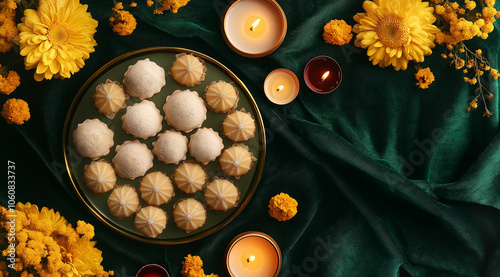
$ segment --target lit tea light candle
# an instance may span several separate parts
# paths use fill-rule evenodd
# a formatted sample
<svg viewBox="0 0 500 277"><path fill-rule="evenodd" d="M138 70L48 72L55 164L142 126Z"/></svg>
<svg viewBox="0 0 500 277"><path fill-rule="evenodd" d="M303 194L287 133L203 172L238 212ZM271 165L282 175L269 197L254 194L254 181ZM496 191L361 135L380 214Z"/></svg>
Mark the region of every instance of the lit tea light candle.
<svg viewBox="0 0 500 277"><path fill-rule="evenodd" d="M259 232L246 232L237 236L231 241L226 250L225 256L226 268L228 274L232 277L277 277L281 267L282 259L281 252L276 242L269 235Z"/></svg>
<svg viewBox="0 0 500 277"><path fill-rule="evenodd" d="M294 100L297 96L299 91L299 81L294 73L287 69L277 69L269 73L264 82L264 91L268 99L272 102L276 104L282 105L287 104Z"/></svg>
<svg viewBox="0 0 500 277"><path fill-rule="evenodd" d="M333 91L340 85L342 78L342 72L339 64L335 60L330 57L326 56L319 56L310 60L306 66L304 72L304 78L305 82L310 89L318 93L323 94L329 93Z"/></svg>
<svg viewBox="0 0 500 277"><path fill-rule="evenodd" d="M241 55L248 57L261 57L269 54L276 50L281 44L286 34L287 26L286 16L277 2L273 0L239 0L234 2L227 8L223 17L222 26L222 32L225 40L232 50Z"/></svg>
<svg viewBox="0 0 500 277"><path fill-rule="evenodd" d="M136 277L169 277L169 275L165 268L159 265L155 264L149 264L144 266L137 272Z"/></svg>

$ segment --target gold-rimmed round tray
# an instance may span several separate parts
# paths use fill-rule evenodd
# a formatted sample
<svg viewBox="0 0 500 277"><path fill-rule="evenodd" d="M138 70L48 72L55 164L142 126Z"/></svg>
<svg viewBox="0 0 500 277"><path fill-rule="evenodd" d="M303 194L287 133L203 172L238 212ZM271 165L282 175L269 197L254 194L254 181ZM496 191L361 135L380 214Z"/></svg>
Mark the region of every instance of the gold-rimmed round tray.
<svg viewBox="0 0 500 277"><path fill-rule="evenodd" d="M66 167L72 184L78 196L91 213L110 228L124 235L143 242L158 244L177 244L190 242L207 236L217 231L226 225L240 213L250 200L257 187L263 170L266 151L265 136L263 122L257 105L248 89L240 79L225 66L216 60L204 54L187 49L170 47L153 47L134 51L115 58L100 69L82 86L72 103L66 118L63 134L63 148ZM213 211L207 205L207 218L205 223L201 228L189 233L178 229L173 219L173 207L176 202L185 198L192 197L205 204L203 191L199 191L194 194L185 194L175 186L175 196L166 204L158 206L167 213L168 219L166 229L155 238L148 238L134 228L134 215L126 219L119 219L110 214L107 204L107 199L111 191L100 195L95 194L88 188L83 180L84 167L92 161L87 158L83 158L74 150L73 139L73 132L79 124L88 119L97 118L108 125L110 129L114 131L114 144L109 154L101 158L111 163L115 153L115 147L128 140L137 140L123 130L121 119L126 109L121 109L112 120L99 113L93 103L93 95L97 86L109 79L122 83L124 74L129 66L135 64L139 60L150 59L166 70L166 84L161 91L147 100L153 101L163 115L163 107L166 97L178 89L183 90L188 89L196 91L203 99L205 88L213 81L223 80L234 83L240 96L236 110L244 109L252 115L257 126L255 136L244 142L249 148L256 160L249 172L238 179L227 176L220 170L218 160L204 166L209 176L209 182L215 177L223 177L233 181L240 193L240 197L236 207L224 212ZM205 80L200 84L190 88L176 83L168 73L169 68L179 53L187 53L201 58L204 62L207 69ZM213 128L223 139L225 149L234 144L222 134L221 125L227 113L216 113L207 108L207 119L201 127ZM161 161L155 155L153 167L146 172L161 171L170 177L178 165L166 164ZM118 176L117 185L130 184L138 190L141 177L132 180L124 179ZM138 140L144 143L152 150L152 144L158 137ZM125 102L129 106L142 101L135 97L130 97ZM172 128L163 120L161 133ZM186 161L195 161L188 153ZM141 199L141 206L147 206L146 202ZM185 134L188 138L196 131Z"/></svg>

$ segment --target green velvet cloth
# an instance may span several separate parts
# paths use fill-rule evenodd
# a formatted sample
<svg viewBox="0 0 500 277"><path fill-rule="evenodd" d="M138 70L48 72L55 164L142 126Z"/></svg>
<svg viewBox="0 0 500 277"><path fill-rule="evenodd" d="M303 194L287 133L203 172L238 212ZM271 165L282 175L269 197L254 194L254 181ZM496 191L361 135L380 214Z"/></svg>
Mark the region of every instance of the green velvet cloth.
<svg viewBox="0 0 500 277"><path fill-rule="evenodd" d="M98 44L83 68L69 79L35 82L32 77L33 71L25 71L20 63L14 67L21 75L21 86L10 96L0 95L1 104L12 97L25 99L30 105L32 118L23 126L11 126L0 120L1 167L0 198L2 205L7 202L7 159L16 162L16 200L54 208L74 224L79 219L95 225L97 247L103 251L105 269L114 270L117 276L133 276L142 265L156 262L166 267L172 276L180 276L182 258L189 254L202 256L206 273L217 273L225 277L223 258L225 247L235 235L252 230L265 232L275 238L283 252L283 264L280 276L500 276L500 192L499 81L486 76L482 82L496 96L488 105L494 116L484 119L482 103L471 114L463 111L474 94L475 87L463 82L463 75L439 56L445 49L439 45L421 66L431 68L437 79L426 91L415 87L413 62L405 72L371 65L365 51L350 45L333 46L323 42L322 27L332 19L343 19L353 26L353 14L363 12L362 1L342 0L332 1L278 0L288 18L288 31L281 48L266 57L253 59L236 55L224 42L220 28L220 17L229 0L192 0L176 14L156 15L140 0L136 9L128 8L129 0L123 3L137 19L137 28L131 36L121 37L113 33L108 23L113 1L83 1L99 24L95 38ZM246 84L256 101L263 116L267 138L267 154L262 178L254 196L240 215L219 231L203 239L182 245L162 246L141 243L115 233L90 214L75 194L63 165L62 129L70 104L81 86L93 73L110 60L130 51L152 46L168 46L189 48L209 55L227 66ZM308 89L303 80L303 70L308 60L319 55L328 55L337 60L343 69L343 82L335 92L319 96ZM300 78L299 97L287 106L277 106L268 101L263 92L263 83L267 74L275 68L288 68ZM298 215L286 222L278 222L267 214L269 198L281 192L288 193L298 201ZM480 47L494 68L499 68L500 25L495 22L495 30L486 41L474 39L466 44L472 49ZM19 57L15 50L1 56L11 60Z"/></svg>

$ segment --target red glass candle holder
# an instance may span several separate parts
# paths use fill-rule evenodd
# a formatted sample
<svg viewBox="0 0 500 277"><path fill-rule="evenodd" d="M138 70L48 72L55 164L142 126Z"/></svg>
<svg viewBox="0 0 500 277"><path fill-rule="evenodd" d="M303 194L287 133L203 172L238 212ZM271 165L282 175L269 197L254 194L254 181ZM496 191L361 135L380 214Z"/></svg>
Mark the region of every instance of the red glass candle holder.
<svg viewBox="0 0 500 277"><path fill-rule="evenodd" d="M340 84L342 80L342 72L340 66L337 61L330 57L326 56L319 56L310 60L307 64L304 70L304 79L307 86L312 90L317 93L322 94L326 94L331 92L335 90Z"/></svg>
<svg viewBox="0 0 500 277"><path fill-rule="evenodd" d="M136 277L170 277L168 271L167 273L166 269L161 266L157 264L149 264L144 266L137 272Z"/></svg>

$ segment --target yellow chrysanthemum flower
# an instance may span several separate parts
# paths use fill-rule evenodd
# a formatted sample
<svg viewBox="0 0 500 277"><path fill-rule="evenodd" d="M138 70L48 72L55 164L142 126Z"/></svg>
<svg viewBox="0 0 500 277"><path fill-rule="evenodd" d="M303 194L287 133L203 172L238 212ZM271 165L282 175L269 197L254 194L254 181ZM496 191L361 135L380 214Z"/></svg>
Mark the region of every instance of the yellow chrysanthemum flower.
<svg viewBox="0 0 500 277"><path fill-rule="evenodd" d="M97 45L93 37L98 23L87 11L87 5L80 4L78 0L41 0L37 11L28 8L24 13L24 17L18 27L21 32L18 36L18 40L21 50L20 54L25 57L25 68L30 69L37 68L34 76L36 81L40 81L44 79L59 78L69 78L74 73L78 72L84 65L84 60L89 58L89 54L94 52L94 46Z"/></svg>
<svg viewBox="0 0 500 277"><path fill-rule="evenodd" d="M433 8L429 7L429 3L418 0L376 0L372 1L365 1L362 6L366 12L355 14L354 19L357 23L353 28L353 32L357 33L355 45L366 49L370 61L375 65L382 67L386 67L391 65L397 70L406 70L409 61L424 62L424 56L432 54L431 48L435 46L434 42L435 34L440 30L433 23L436 19L433 13Z"/></svg>

